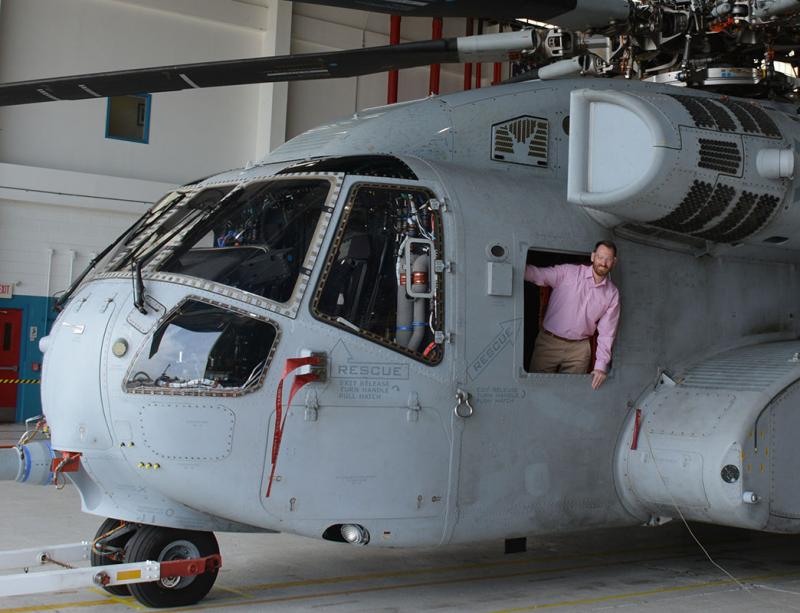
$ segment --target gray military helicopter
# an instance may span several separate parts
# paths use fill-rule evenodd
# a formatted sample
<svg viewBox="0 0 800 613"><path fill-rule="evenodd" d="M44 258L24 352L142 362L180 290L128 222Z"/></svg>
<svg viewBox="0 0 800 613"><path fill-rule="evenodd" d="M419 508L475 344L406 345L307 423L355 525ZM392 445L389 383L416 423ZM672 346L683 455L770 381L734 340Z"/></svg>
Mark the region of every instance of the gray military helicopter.
<svg viewBox="0 0 800 613"><path fill-rule="evenodd" d="M212 531L279 531L376 548L446 544L685 519L773 532L800 533L800 491L797 487L800 379L800 182L795 178L800 142L796 80L774 69L778 60L797 66L800 2L793 0L598 2L502 2L503 18L525 16L550 24L514 33L500 45L533 68L514 83L368 110L293 138L258 164L193 182L167 195L99 256L60 301L62 310L46 339L42 391L49 439L28 439L0 459L5 478L44 482L65 473L81 493L83 511L108 518L99 529L92 560L97 564L208 557L220 553ZM346 76L414 65L494 56L498 35L300 57L272 58L91 75L0 86L0 103L9 104L274 80ZM527 370L547 293L523 281L524 266L583 261L597 240L614 238L621 258L613 277L622 295L622 317L608 380L595 392L588 375L546 374ZM210 572L129 586L140 603L156 607L191 604L206 596L217 574ZM485 2L374 2L359 3L364 9L419 14L482 15Z"/></svg>

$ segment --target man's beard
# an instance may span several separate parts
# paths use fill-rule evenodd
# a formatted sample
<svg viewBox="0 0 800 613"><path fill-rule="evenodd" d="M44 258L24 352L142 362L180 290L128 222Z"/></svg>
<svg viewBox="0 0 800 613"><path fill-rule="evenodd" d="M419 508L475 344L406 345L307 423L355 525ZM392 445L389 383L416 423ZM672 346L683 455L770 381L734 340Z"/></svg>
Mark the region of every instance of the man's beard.
<svg viewBox="0 0 800 613"><path fill-rule="evenodd" d="M596 274L601 277L603 277L607 276L609 272L610 272L608 267L602 267L598 264L593 264L593 269L595 273Z"/></svg>

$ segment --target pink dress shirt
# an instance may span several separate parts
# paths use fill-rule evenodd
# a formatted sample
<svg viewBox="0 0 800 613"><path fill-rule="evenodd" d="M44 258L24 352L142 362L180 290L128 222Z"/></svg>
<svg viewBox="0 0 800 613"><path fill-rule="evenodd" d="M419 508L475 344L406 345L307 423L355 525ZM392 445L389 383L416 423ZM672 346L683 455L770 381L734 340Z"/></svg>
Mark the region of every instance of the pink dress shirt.
<svg viewBox="0 0 800 613"><path fill-rule="evenodd" d="M598 332L596 355L594 369L607 372L620 314L619 295L618 289L607 276L599 284L595 284L591 266L571 264L563 264L550 267L536 267L528 264L525 273L525 280L540 286L548 286L553 288L543 324L545 329L558 336L573 340L588 338Z"/></svg>

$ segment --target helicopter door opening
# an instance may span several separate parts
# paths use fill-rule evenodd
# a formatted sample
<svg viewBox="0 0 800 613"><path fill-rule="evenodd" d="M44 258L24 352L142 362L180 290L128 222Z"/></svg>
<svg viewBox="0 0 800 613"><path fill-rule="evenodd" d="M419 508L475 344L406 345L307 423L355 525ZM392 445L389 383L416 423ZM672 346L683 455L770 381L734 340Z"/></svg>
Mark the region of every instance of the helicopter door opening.
<svg viewBox="0 0 800 613"><path fill-rule="evenodd" d="M531 360L536 338L541 331L551 292L551 288L537 286L526 281L524 289L524 319L525 323L524 338L524 369L528 372L534 372L531 368ZM532 265L540 267L547 267L562 264L591 264L589 256L581 254L529 250L526 259L526 265ZM592 352L589 371L595 359L597 332L590 340Z"/></svg>

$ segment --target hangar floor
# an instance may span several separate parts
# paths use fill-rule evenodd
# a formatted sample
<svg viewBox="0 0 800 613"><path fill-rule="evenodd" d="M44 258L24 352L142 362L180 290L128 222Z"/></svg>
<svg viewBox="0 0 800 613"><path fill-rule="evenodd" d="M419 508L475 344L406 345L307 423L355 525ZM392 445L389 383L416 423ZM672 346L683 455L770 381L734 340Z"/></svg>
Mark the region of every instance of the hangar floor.
<svg viewBox="0 0 800 613"><path fill-rule="evenodd" d="M210 611L403 611L444 610L494 613L554 609L564 611L632 610L650 612L719 611L800 611L800 537L761 534L696 524L692 527L715 561L735 577L736 581L711 564L683 526L675 522L661 528L593 531L589 533L530 540L527 553L504 555L502 542L411 550L361 548L285 535L219 535L224 565L214 588L205 600L187 610ZM101 520L81 513L77 491L70 485L60 492L53 488L0 483L0 550L73 542L91 538ZM118 612L143 609L134 599L112 597L100 589L88 588L74 591L0 599L0 613L18 613L39 611Z"/></svg>

